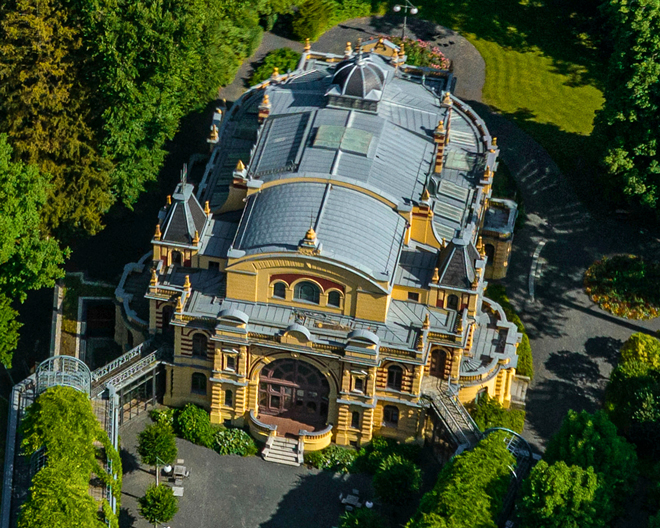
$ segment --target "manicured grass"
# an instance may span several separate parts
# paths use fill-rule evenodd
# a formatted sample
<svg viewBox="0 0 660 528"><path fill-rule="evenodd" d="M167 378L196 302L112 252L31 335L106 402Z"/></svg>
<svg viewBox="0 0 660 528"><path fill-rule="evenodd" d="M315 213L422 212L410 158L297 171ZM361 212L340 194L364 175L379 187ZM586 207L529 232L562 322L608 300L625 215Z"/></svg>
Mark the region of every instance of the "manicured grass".
<svg viewBox="0 0 660 528"><path fill-rule="evenodd" d="M592 130L595 113L603 103L603 96L598 87L605 68L603 57L598 52L590 34L603 24L597 18L596 1L573 2L565 0L449 0L441 2L425 0L421 3L420 16L461 32L480 52L486 62L486 78L482 101L514 120L546 149L567 176L580 187L585 187L585 178L594 178L598 156L598 145L588 137Z"/></svg>

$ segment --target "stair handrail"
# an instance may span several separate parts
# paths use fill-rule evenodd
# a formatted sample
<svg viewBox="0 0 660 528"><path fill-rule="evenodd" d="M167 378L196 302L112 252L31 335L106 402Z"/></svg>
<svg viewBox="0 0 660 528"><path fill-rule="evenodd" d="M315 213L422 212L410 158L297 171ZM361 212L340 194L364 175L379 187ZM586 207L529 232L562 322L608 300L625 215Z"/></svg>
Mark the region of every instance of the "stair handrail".
<svg viewBox="0 0 660 528"><path fill-rule="evenodd" d="M445 422L458 444L466 443L470 443L463 430L453 417L443 401L440 395L436 396L431 396L425 395L431 402L431 404L436 410L438 414ZM464 438L462 443L456 435L459 434ZM452 423L454 427L452 429Z"/></svg>
<svg viewBox="0 0 660 528"><path fill-rule="evenodd" d="M462 404L458 398L458 394L460 386L457 384L453 387L451 381L451 377L450 375L447 385L446 393L447 393L453 405L466 423L467 426L470 427L475 434L480 437L482 436L482 432L472 417ZM441 389L442 380L439 378L440 391Z"/></svg>
<svg viewBox="0 0 660 528"><path fill-rule="evenodd" d="M150 344L151 340L148 340L138 345L106 365L94 370L92 373L92 383L96 383L102 378L131 360L141 355L142 352L146 345Z"/></svg>

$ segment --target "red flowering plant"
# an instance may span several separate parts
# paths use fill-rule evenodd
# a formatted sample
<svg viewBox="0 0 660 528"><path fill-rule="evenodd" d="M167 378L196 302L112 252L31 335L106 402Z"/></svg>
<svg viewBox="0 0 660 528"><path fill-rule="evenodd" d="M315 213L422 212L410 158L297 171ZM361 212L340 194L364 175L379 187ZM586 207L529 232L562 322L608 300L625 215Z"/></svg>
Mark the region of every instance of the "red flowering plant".
<svg viewBox="0 0 660 528"><path fill-rule="evenodd" d="M399 46L403 43L404 47L404 52L407 57L406 62L411 65L423 67L428 67L445 70L449 69L450 65L450 60L446 58L438 46L420 39L412 39L407 37L403 38L397 37L389 37L390 41Z"/></svg>

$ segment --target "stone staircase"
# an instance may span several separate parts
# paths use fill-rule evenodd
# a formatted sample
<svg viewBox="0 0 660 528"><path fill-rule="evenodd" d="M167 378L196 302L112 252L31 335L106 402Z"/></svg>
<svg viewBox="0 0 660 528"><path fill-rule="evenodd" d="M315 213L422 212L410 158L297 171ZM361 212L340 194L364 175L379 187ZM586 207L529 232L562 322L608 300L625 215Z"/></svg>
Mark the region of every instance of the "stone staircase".
<svg viewBox="0 0 660 528"><path fill-rule="evenodd" d="M437 378L428 377L423 381L422 388L422 395L429 403L431 408L435 411L455 440L458 447L456 453L459 454L463 451L475 445L482 437L482 433L474 422L465 408L458 400L457 396L453 394L450 387Z"/></svg>
<svg viewBox="0 0 660 528"><path fill-rule="evenodd" d="M300 441L279 436L271 436L268 440L262 452L262 458L266 461L293 466L300 466L303 461L303 450Z"/></svg>

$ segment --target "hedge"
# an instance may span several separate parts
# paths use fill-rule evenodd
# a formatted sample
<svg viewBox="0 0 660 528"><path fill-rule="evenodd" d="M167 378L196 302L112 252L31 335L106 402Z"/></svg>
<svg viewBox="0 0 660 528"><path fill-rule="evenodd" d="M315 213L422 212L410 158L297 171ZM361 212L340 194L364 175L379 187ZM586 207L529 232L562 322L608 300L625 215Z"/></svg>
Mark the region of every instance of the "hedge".
<svg viewBox="0 0 660 528"><path fill-rule="evenodd" d="M517 349L518 357L518 364L516 370L518 375L526 376L533 380L534 375L533 360L531 346L524 325L507 296L505 286L498 284L490 284L485 293L486 297L498 303L502 308L509 322L514 323L522 335L522 339Z"/></svg>
<svg viewBox="0 0 660 528"><path fill-rule="evenodd" d="M387 4L383 2L374 2L363 0L307 0L299 9L292 22L292 28L294 36L302 41L308 38L312 41L316 41L322 34L337 25L349 19L369 16L373 14L384 14L387 10Z"/></svg>

